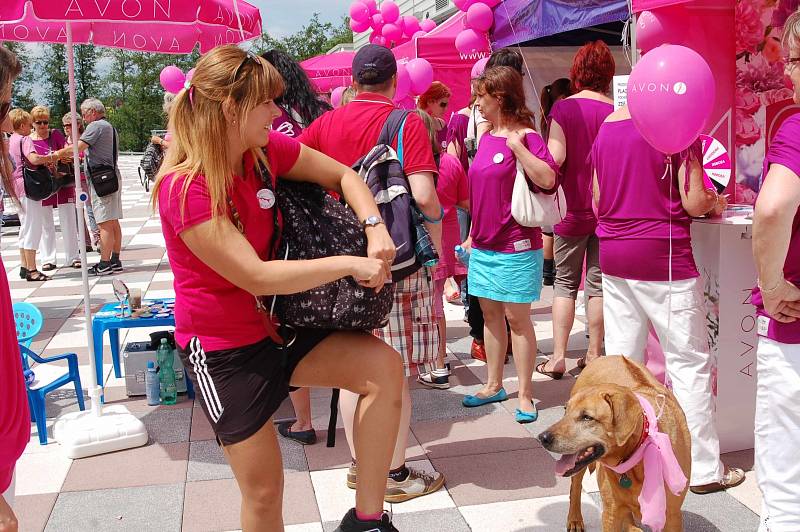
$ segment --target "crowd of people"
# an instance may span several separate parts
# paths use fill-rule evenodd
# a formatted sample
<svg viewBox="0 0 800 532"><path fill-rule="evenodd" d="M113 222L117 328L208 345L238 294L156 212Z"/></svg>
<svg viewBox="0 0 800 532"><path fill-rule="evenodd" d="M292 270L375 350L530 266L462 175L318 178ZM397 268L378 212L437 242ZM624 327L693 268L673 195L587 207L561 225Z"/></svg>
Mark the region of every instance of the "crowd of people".
<svg viewBox="0 0 800 532"><path fill-rule="evenodd" d="M445 119L452 93L443 83L434 82L388 143L402 170L421 222L438 252L439 264L393 278L392 266L399 251L374 196L353 166L376 145L385 125L394 116L398 66L390 49L368 44L354 56L352 90L336 110L319 97L300 66L280 50L257 56L230 45L216 48L199 60L192 79L170 104L169 148L152 192L174 276L177 349L242 492L242 529L282 529L283 468L272 417L286 397L291 397L297 420L277 425L279 436L314 445L309 387L341 388L340 406L352 459L345 484L356 491L356 501L337 531L396 530L383 506L431 494L446 484L443 474L408 467L405 456L412 410L409 379L433 388L449 388L444 300L458 301L460 292L473 338L472 357L486 363L489 375L482 389L463 398L464 409L510 399L503 385L504 366L512 354L519 381L514 419L523 424L538 420L532 373L562 379L578 294L586 294L589 344L579 368L602 356L622 355L642 362L650 330L658 337L665 357L667 379L686 416L692 442L691 492L705 495L741 484L745 472L722 463L714 418L712 362L707 339L702 284L691 250L691 217L720 215L727 201L704 183L698 145L670 158L652 148L639 133L626 106L616 109L607 94L616 68L610 49L599 40L579 48L567 79L556 80L542 91L539 127L525 100L523 57L511 48L494 51L483 73L472 81L471 103ZM762 529L781 532L800 529L800 462L797 458L800 384L800 117L788 118L772 142L765 163L765 183L754 212L754 254L759 277L753 300L759 313L756 461L764 503ZM46 208L76 201L65 188L48 204L26 200L18 175L22 166L68 162L72 153L63 136L50 130L47 108L9 111L10 86L21 68L13 55L0 47L0 114L14 131L0 165L4 183L24 212L20 243L23 271L28 280L43 280L35 256L46 231ZM305 261L280 260L275 243L282 229L273 177L317 184L353 209L367 238L367 256L331 256ZM347 277L369 290L394 290L387 325L370 332L284 326L273 320L260 297L304 292ZM0 410L0 489L12 488L0 501L0 526L12 522L13 466L30 431L19 357L10 356L13 338L7 282L3 276L0 370L0 404L18 406ZM568 214L554 227L527 227L512 215L512 190L519 171L535 194L551 195L563 188ZM77 146L93 163L116 166L115 134L98 100L88 100L80 107L87 126ZM119 194L100 197L92 193L93 217L100 230L101 261L93 269L98 274L120 271ZM553 353L540 363L531 311L545 284L553 284ZM786 70L800 104L800 11L785 22ZM78 222L68 208L59 213L63 231L74 231ZM218 320L221 311L237 318Z"/></svg>

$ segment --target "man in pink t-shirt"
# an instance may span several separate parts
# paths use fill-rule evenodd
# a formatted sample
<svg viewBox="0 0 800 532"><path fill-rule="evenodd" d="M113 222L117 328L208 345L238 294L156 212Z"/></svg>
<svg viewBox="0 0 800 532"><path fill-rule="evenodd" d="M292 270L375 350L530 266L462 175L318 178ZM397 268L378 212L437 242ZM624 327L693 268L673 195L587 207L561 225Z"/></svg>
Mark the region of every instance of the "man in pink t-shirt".
<svg viewBox="0 0 800 532"><path fill-rule="evenodd" d="M759 340L757 354L758 375L755 423L755 463L758 473L758 483L763 496L760 531L785 532L800 530L800 378L800 142L800 115L795 114L785 121L771 142L764 164L765 179L756 204L753 222L753 250L759 281L752 298L758 312L757 329ZM794 83L794 102L800 104L800 9L786 20L784 40L790 51L786 64L786 73Z"/></svg>

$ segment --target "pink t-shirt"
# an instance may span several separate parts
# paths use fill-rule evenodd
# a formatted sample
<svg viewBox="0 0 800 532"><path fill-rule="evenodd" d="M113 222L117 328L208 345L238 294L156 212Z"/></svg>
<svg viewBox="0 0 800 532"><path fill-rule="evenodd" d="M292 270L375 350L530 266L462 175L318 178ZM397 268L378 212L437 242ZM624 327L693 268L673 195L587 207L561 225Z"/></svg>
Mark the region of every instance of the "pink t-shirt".
<svg viewBox="0 0 800 532"><path fill-rule="evenodd" d="M488 133L481 137L477 153L469 170L469 182L471 213L473 222L471 232L474 247L482 250L511 253L542 249L541 229L537 227L525 227L517 223L511 213L511 201L516 172L516 160L510 148L506 146L507 139ZM546 163L557 173L558 168L541 136L534 131L525 135L528 148L532 154ZM529 185L538 191L538 188L529 181Z"/></svg>
<svg viewBox="0 0 800 532"><path fill-rule="evenodd" d="M442 253L435 271L435 280L444 279L456 275L467 275L467 269L461 262L456 260L454 253L455 246L461 243L459 226L456 205L469 199L468 179L460 161L455 157L446 153L440 155L439 174L436 190L439 201L445 213L442 222Z"/></svg>
<svg viewBox="0 0 800 532"><path fill-rule="evenodd" d="M690 229L691 219L683 208L676 178L665 177L665 156L651 147L634 127L631 119L606 123L601 126L592 150L592 160L597 173L600 193L597 234L600 239L600 256L601 270L605 274L626 279L649 281L669 281L670 219L672 223L672 271L674 281L699 277L692 253Z"/></svg>
<svg viewBox="0 0 800 532"><path fill-rule="evenodd" d="M800 115L794 115L786 120L781 126L771 143L764 165L764 174L766 177L770 165L779 164L788 168L800 179ZM758 316L764 316L768 319L767 332L762 335L779 342L789 344L800 344L800 321L786 324L769 319L763 307L763 301L757 286L753 291L752 303L757 307ZM792 226L792 233L784 269L785 279L800 287L800 210L797 211Z"/></svg>
<svg viewBox="0 0 800 532"><path fill-rule="evenodd" d="M273 131L281 133L289 137L294 138L299 137L304 129L299 120L289 114L285 108L281 107L281 115L273 122L272 127Z"/></svg>
<svg viewBox="0 0 800 532"><path fill-rule="evenodd" d="M31 153L33 146L32 142L28 136L22 136L17 133L13 133L9 139L8 147L10 156L14 164L14 170L12 175L12 179L16 196L21 199L25 197L23 174L23 166L22 153Z"/></svg>
<svg viewBox="0 0 800 532"><path fill-rule="evenodd" d="M605 102L586 98L566 98L556 102L551 111L550 118L562 127L566 140L566 158L561 167L560 182L565 194L568 212L563 222L553 227L556 235L568 237L580 237L589 235L595 232L597 222L592 209L591 179L592 173L590 157L591 149L600 127L608 115L613 112L613 105Z"/></svg>
<svg viewBox="0 0 800 532"><path fill-rule="evenodd" d="M183 176L167 175L159 191L159 211L169 259L174 275L176 334L176 341L184 347L192 337L197 336L206 351L230 349L262 341L269 333L262 314L257 311L253 295L227 281L193 254L180 237L182 231L212 219L211 204L203 175L196 177L188 187L183 214L181 210L181 190L185 180ZM272 208L261 208L256 194L262 187L261 179L248 153L244 163L246 173L245 177L236 176L230 191L231 198L240 216L247 239L262 260L267 260L274 224ZM266 150L270 168L275 176L290 171L299 157L300 145L297 141L276 132L271 132Z"/></svg>
<svg viewBox="0 0 800 532"><path fill-rule="evenodd" d="M5 268L0 258L0 495L4 492L10 484L16 462L22 454L30 438L30 417L20 353L16 337L16 332L11 299Z"/></svg>

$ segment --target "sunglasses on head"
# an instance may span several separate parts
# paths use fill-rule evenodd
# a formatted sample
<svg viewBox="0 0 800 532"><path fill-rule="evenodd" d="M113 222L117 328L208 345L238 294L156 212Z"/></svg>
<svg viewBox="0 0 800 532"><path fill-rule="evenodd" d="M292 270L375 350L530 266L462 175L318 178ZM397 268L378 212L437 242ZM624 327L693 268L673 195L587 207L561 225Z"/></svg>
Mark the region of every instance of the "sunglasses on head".
<svg viewBox="0 0 800 532"><path fill-rule="evenodd" d="M5 119L9 112L11 107L11 101L8 101L0 103L0 121L3 121Z"/></svg>
<svg viewBox="0 0 800 532"><path fill-rule="evenodd" d="M233 78L233 82L236 82L244 66L248 61L252 61L259 65L259 61L257 56L250 52L246 52L245 56L239 65L234 72Z"/></svg>
<svg viewBox="0 0 800 532"><path fill-rule="evenodd" d="M35 123L33 124L40 125L49 125L49 120L38 120L33 122Z"/></svg>

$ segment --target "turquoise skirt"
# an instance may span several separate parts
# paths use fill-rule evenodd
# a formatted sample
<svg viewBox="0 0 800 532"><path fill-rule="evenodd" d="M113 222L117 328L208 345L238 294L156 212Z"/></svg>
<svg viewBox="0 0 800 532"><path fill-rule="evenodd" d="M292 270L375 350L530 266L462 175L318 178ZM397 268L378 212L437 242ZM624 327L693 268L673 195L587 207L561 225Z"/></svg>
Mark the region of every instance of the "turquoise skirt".
<svg viewBox="0 0 800 532"><path fill-rule="evenodd" d="M472 248L469 261L468 282L468 295L500 302L513 303L532 303L540 299L542 285L543 263L543 249L514 253L505 253Z"/></svg>

